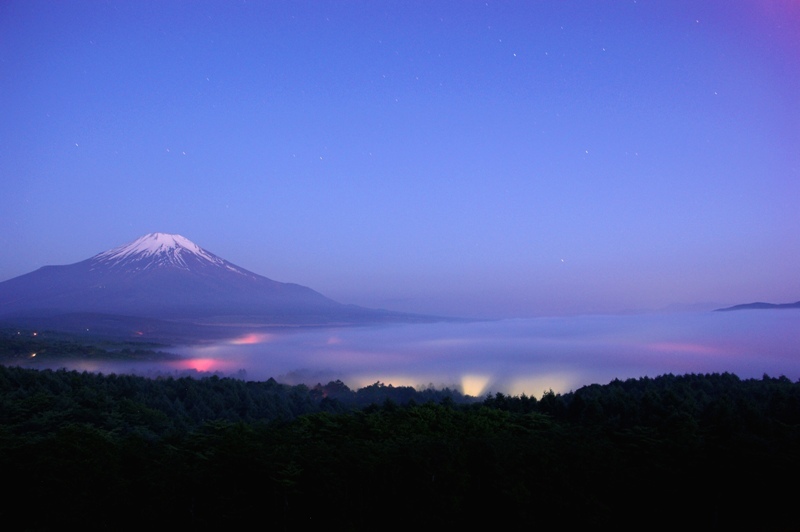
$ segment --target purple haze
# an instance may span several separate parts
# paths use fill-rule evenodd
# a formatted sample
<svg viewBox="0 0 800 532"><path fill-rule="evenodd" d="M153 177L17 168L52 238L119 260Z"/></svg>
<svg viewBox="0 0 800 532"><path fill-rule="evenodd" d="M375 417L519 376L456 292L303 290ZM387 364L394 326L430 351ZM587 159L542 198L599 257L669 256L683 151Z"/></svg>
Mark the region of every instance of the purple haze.
<svg viewBox="0 0 800 532"><path fill-rule="evenodd" d="M800 311L794 310L751 311L544 318L453 324L399 325L300 330L288 333L253 333L229 342L178 350L187 359L155 368L146 366L76 363L75 368L99 371L132 371L137 372L197 370L242 377L241 369L248 380L264 380L273 377L282 382L314 384L339 378L353 389L379 381L387 384L419 386L456 386L473 396L495 391L538 396L548 389L563 393L591 383L604 384L612 380L666 374L732 372L743 378L759 378L764 374L800 379Z"/></svg>
<svg viewBox="0 0 800 532"><path fill-rule="evenodd" d="M611 313L709 301L722 306L754 301L787 302L800 300L800 208L800 3L794 0L530 1L330 1L326 2L228 1L77 1L6 0L0 3L0 281L49 264L68 264L155 230L183 234L214 253L268 278L305 285L339 302L407 312L489 318Z"/></svg>

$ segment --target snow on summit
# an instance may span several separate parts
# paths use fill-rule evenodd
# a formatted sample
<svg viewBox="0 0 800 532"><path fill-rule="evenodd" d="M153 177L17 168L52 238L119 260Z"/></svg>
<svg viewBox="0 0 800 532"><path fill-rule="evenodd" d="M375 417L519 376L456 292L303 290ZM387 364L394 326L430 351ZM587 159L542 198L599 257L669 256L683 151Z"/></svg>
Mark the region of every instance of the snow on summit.
<svg viewBox="0 0 800 532"><path fill-rule="evenodd" d="M198 246L186 238L180 235L161 233L150 233L128 244L109 250L98 255L97 258L110 259L120 259L134 255L142 254L144 257L159 253L168 253L176 250L180 248L185 248L191 252L198 254L206 253Z"/></svg>
<svg viewBox="0 0 800 532"><path fill-rule="evenodd" d="M293 283L281 283L239 267L201 248L183 236L163 233L152 233L73 264L46 266L0 283L0 316L23 316L38 323L52 323L55 329L78 327L78 331L110 327L124 335L130 334L130 327L140 330L139 318L166 320L151 327L172 329L171 320L202 320L217 327L251 328L243 324L280 325L307 325L381 322L394 319L391 312L340 304L305 286ZM181 334L202 324L184 322L167 335Z"/></svg>
<svg viewBox="0 0 800 532"><path fill-rule="evenodd" d="M171 266L189 270L188 261L199 261L243 273L219 257L203 249L188 239L180 235L163 233L149 233L128 244L120 246L96 255L93 259L111 266L118 266L136 263L138 269L147 269L153 266Z"/></svg>

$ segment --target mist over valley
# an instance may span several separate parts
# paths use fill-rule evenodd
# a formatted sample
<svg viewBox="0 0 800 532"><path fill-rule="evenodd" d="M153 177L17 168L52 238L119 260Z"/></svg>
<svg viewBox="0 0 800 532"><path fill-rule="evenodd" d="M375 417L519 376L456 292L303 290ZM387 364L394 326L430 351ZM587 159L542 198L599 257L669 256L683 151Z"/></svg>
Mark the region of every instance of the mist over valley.
<svg viewBox="0 0 800 532"><path fill-rule="evenodd" d="M754 309L731 312L660 312L612 315L590 315L497 320L472 320L370 309L336 302L305 286L277 282L244 269L205 250L179 234L152 233L72 265L47 267L0 283L0 319L7 325L125 341L160 343L181 359L158 362L66 359L49 360L44 356L18 363L44 367L61 365L99 372L133 372L143 374L190 371L311 385L339 380L356 389L376 382L417 387L453 387L475 397L491 392L539 396L548 389L562 393L590 384L669 373L733 372L745 378L769 374L800 378L798 311L792 308Z"/></svg>

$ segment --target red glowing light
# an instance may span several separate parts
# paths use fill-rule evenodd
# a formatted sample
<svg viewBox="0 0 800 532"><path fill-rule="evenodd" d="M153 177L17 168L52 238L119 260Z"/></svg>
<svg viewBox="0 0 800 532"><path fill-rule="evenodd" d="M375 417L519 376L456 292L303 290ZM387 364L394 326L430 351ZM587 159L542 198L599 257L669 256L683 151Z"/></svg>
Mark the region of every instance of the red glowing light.
<svg viewBox="0 0 800 532"><path fill-rule="evenodd" d="M263 343L268 342L272 340L274 335L270 334L262 333L250 333L235 339L231 341L232 344L237 345L250 345Z"/></svg>
<svg viewBox="0 0 800 532"><path fill-rule="evenodd" d="M207 372L215 370L218 365L218 361L210 358L205 358L201 359L191 359L179 362L178 365L183 369L200 371L201 372Z"/></svg>

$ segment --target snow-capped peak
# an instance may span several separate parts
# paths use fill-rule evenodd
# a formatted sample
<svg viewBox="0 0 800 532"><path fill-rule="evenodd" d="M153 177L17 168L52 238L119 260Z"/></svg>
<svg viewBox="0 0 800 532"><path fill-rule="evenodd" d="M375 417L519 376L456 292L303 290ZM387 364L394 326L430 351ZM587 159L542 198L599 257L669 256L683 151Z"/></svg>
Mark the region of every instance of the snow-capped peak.
<svg viewBox="0 0 800 532"><path fill-rule="evenodd" d="M142 254L144 257L159 253L168 253L180 248L184 248L193 253L201 254L205 252L200 247L181 235L161 233L151 233L141 237L134 241L128 244L114 248L98 255L98 258L109 259L120 259L134 255Z"/></svg>
<svg viewBox="0 0 800 532"><path fill-rule="evenodd" d="M238 271L222 259L208 252L181 235L161 233L150 233L128 244L120 246L96 255L94 259L114 266L127 263L145 261L145 263L136 269L146 269L152 266L170 266L189 269L188 261L193 257L212 264L225 267L231 270Z"/></svg>

